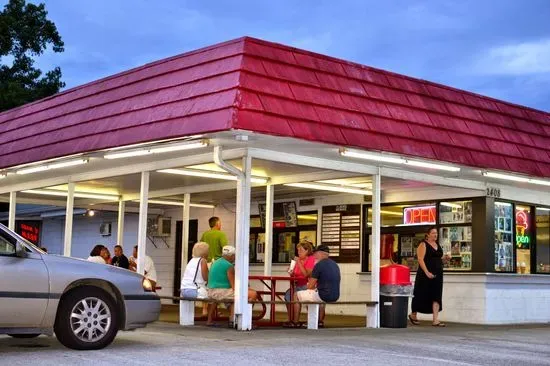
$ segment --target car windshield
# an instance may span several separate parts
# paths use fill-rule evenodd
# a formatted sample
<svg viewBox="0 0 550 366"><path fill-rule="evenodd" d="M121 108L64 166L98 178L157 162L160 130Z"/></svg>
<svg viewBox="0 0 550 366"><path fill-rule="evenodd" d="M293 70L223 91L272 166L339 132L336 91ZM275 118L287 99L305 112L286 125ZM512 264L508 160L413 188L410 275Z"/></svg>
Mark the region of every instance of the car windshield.
<svg viewBox="0 0 550 366"><path fill-rule="evenodd" d="M2 229L7 233L17 238L20 242L24 243L27 247L27 251L31 251L31 249L41 254L46 254L45 252L35 245L15 232L9 229L5 226L2 224L0 224L0 229Z"/></svg>

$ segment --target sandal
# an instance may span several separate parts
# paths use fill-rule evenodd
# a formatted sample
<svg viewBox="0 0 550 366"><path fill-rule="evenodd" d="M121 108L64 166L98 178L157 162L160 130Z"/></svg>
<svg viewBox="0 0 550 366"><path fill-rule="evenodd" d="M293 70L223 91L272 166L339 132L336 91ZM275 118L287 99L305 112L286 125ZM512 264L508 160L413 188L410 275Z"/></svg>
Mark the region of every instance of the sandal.
<svg viewBox="0 0 550 366"><path fill-rule="evenodd" d="M303 327L302 324L291 321L290 321L283 324L283 327L288 328L301 328Z"/></svg>
<svg viewBox="0 0 550 366"><path fill-rule="evenodd" d="M322 321L318 323L318 328L324 328L325 326L323 321Z"/></svg>
<svg viewBox="0 0 550 366"><path fill-rule="evenodd" d="M446 327L446 324L441 322L437 322L439 323L433 323L432 326L437 327Z"/></svg>
<svg viewBox="0 0 550 366"><path fill-rule="evenodd" d="M411 324L415 325L419 325L420 324L420 320L413 318L409 313L408 318L411 323Z"/></svg>

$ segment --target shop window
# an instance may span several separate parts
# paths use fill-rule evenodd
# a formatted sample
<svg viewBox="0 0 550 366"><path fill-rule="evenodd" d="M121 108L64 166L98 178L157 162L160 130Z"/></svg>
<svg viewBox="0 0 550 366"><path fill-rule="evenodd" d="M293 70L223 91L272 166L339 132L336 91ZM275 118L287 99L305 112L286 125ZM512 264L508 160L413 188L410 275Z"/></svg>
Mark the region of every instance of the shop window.
<svg viewBox="0 0 550 366"><path fill-rule="evenodd" d="M452 202L440 202L439 207L439 224L449 224L472 223L472 201L454 201Z"/></svg>
<svg viewBox="0 0 550 366"><path fill-rule="evenodd" d="M531 273L531 247L533 228L531 227L532 223L531 216L532 218L531 209L529 206L516 205L515 214L515 229L516 257L516 271L519 273Z"/></svg>
<svg viewBox="0 0 550 366"><path fill-rule="evenodd" d="M288 226L283 215L274 215L273 230L273 252L272 263L289 263L296 254L295 249L297 243L302 240L307 240L316 245L317 239L317 229L318 215L317 211L309 211L295 214L296 220L292 219L289 221L295 221L298 225ZM265 259L265 230L263 226L263 217L259 215L250 217L250 227L249 254L251 263L264 263Z"/></svg>
<svg viewBox="0 0 550 366"><path fill-rule="evenodd" d="M535 250L536 254L536 273L550 273L550 209L546 208L536 208L536 246Z"/></svg>
<svg viewBox="0 0 550 366"><path fill-rule="evenodd" d="M495 202L495 215L494 219L495 231L495 246L494 259L495 271L504 272L513 272L513 262L514 264L513 252L514 246L512 241L513 231L512 223L513 224L512 204L503 202Z"/></svg>
<svg viewBox="0 0 550 366"><path fill-rule="evenodd" d="M404 226L427 225L434 225L436 222L436 207L435 203L425 203L421 204L406 204L382 206L380 211L381 221L381 226L385 227L390 226ZM368 226L372 226L372 210L368 209Z"/></svg>
<svg viewBox="0 0 550 366"><path fill-rule="evenodd" d="M471 226L452 226L450 227L441 227L439 230L439 243L443 251L443 265L445 270L471 270L472 258L472 230Z"/></svg>

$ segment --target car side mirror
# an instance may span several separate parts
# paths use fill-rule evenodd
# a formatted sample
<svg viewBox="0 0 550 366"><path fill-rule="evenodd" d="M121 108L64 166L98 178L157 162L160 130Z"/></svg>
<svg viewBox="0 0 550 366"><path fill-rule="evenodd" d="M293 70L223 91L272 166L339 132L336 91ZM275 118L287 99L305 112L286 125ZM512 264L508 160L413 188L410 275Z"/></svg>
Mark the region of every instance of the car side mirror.
<svg viewBox="0 0 550 366"><path fill-rule="evenodd" d="M25 246L19 242L17 242L16 245L16 256L21 258L25 258L27 256L27 252Z"/></svg>

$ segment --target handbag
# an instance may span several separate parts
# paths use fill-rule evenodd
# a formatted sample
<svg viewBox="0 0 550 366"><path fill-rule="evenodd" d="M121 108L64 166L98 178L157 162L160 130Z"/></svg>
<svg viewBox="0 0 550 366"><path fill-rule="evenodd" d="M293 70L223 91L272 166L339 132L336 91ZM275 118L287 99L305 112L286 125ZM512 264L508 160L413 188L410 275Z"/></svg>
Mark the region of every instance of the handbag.
<svg viewBox="0 0 550 366"><path fill-rule="evenodd" d="M197 299L207 299L208 297L207 289L205 287L201 286L196 283L196 279L200 265L201 265L202 258L200 258L198 263L197 266L193 281L195 285L197 288Z"/></svg>

